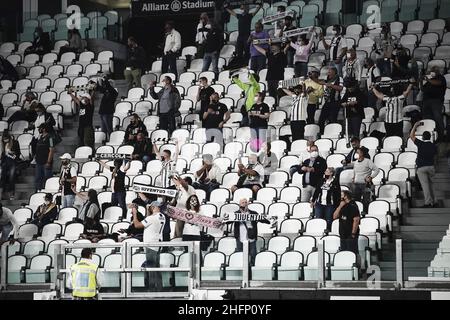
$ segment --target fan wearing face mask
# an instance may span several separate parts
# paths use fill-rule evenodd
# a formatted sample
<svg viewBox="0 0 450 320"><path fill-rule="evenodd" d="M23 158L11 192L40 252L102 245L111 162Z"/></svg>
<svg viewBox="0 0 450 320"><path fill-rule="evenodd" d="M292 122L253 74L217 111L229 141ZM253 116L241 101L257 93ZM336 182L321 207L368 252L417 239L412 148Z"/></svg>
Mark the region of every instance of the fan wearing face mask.
<svg viewBox="0 0 450 320"><path fill-rule="evenodd" d="M303 175L302 179L301 194L301 202L309 202L313 195L317 185L319 184L322 178L327 167L326 160L319 155L319 148L315 145L311 145L309 151L310 157L304 161L300 165L292 166L290 169L291 176L296 172Z"/></svg>
<svg viewBox="0 0 450 320"><path fill-rule="evenodd" d="M201 227L187 222L185 222L183 230L182 239L182 241L200 241L201 239L200 230L201 232ZM187 200L185 205L187 210L194 215L199 214L201 214L200 203L199 198L195 195L191 195Z"/></svg>
<svg viewBox="0 0 450 320"><path fill-rule="evenodd" d="M371 199L371 194L374 186L373 185L372 180L379 174L380 170L373 162L372 160L365 158L365 154L363 149L359 148L356 151L355 158L357 159L354 163L352 184L352 192L355 200L362 201L364 207L364 211L367 212L368 206Z"/></svg>
<svg viewBox="0 0 450 320"><path fill-rule="evenodd" d="M84 93L78 96L76 96L71 90L69 93L72 99L79 109L79 125L78 132L79 142L79 146L88 146L94 149L94 137L93 118L94 108L91 95L87 93Z"/></svg>
<svg viewBox="0 0 450 320"><path fill-rule="evenodd" d="M148 132L145 125L144 124L141 119L137 114L133 114L131 117L130 122L125 131L124 140L124 144L129 144L131 145L136 142L137 134L141 133L146 137L148 136Z"/></svg>
<svg viewBox="0 0 450 320"><path fill-rule="evenodd" d="M265 98L265 92L259 92L255 99L255 103L249 111L249 117L251 132L251 136L252 140L257 139L257 146L258 150L254 150L259 152L259 148L266 139L267 134L268 122L270 114L270 109L268 105L264 102Z"/></svg>
<svg viewBox="0 0 450 320"><path fill-rule="evenodd" d="M52 223L56 218L58 214L57 206L53 201L53 195L50 193L46 193L44 199L44 203L39 206L33 216L33 220L30 222L38 226L38 234L40 235L42 232L42 228L46 225Z"/></svg>
<svg viewBox="0 0 450 320"><path fill-rule="evenodd" d="M15 140L13 136L6 132L4 132L0 146L1 164L1 175L0 186L3 191L2 199L4 197L7 199L13 200L15 195L16 165L21 155L19 143Z"/></svg>
<svg viewBox="0 0 450 320"><path fill-rule="evenodd" d="M41 124L46 123L48 126L51 132L49 133L53 134L54 132L54 127L56 123L54 118L50 113L46 112L46 108L43 104L39 103L36 107L36 110L37 116L33 123L30 123L29 128L38 128ZM35 137L37 137L38 133L36 129L35 132Z"/></svg>
<svg viewBox="0 0 450 320"><path fill-rule="evenodd" d="M74 203L75 199L75 194L72 189L72 186L76 186L77 174L77 169L71 165L71 161L72 157L69 153L65 153L60 157L62 166L61 165L60 181L62 200L62 204L61 208L72 207Z"/></svg>
<svg viewBox="0 0 450 320"><path fill-rule="evenodd" d="M357 58L356 52L354 48L352 48L347 51L346 56L346 60L343 69L343 78L355 78L358 83L361 79L362 69L360 62Z"/></svg>
<svg viewBox="0 0 450 320"><path fill-rule="evenodd" d="M345 108L345 113L348 129L348 133L350 136L359 137L360 135L360 130L362 122L365 116L364 111L364 106L362 105L363 99L363 95L360 89L357 81L353 78L345 78L344 81L344 86L347 90L341 100L341 106Z"/></svg>

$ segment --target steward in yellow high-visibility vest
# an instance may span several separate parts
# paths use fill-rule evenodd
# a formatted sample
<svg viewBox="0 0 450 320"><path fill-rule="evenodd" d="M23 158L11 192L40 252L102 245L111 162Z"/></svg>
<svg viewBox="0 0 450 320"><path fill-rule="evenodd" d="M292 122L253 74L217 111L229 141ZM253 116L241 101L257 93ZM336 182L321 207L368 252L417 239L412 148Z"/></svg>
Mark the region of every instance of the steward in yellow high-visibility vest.
<svg viewBox="0 0 450 320"><path fill-rule="evenodd" d="M74 299L95 299L97 295L97 290L100 286L97 276L98 265L92 262L92 250L89 248L84 248L81 253L81 260L77 263L71 266L70 271L69 280L69 284L72 288L72 295Z"/></svg>

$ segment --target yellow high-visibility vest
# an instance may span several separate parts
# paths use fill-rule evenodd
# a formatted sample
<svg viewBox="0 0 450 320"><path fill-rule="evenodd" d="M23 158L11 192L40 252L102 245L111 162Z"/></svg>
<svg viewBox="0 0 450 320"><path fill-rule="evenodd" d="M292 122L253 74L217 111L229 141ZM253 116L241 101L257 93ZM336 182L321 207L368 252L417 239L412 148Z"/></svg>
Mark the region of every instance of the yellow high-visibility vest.
<svg viewBox="0 0 450 320"><path fill-rule="evenodd" d="M71 269L72 281L72 287L73 289L72 294L74 297L89 298L96 296L96 289L97 285L96 280L96 275L98 267L97 265L91 262L83 260L76 264L72 265Z"/></svg>

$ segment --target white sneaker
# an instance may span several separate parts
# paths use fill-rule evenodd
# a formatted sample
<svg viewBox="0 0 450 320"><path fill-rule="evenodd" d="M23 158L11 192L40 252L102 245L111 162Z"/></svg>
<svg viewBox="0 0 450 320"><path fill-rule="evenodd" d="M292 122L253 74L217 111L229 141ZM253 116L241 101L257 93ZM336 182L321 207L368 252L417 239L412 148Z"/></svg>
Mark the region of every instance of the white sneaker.
<svg viewBox="0 0 450 320"><path fill-rule="evenodd" d="M36 161L34 157L33 159L30 163L31 165L35 165L36 163Z"/></svg>

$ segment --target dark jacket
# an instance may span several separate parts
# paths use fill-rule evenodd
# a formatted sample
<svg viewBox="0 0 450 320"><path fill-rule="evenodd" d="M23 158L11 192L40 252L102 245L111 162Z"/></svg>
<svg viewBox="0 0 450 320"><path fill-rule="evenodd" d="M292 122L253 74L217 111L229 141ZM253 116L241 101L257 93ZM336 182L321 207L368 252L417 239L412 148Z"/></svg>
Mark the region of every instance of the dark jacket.
<svg viewBox="0 0 450 320"><path fill-rule="evenodd" d="M115 102L117 98L118 94L117 90L110 84L108 80L104 80L102 85L97 87L97 91L103 94L103 95L99 109L99 114L114 114L115 108Z"/></svg>
<svg viewBox="0 0 450 320"><path fill-rule="evenodd" d="M307 187L305 186L309 185L316 187L323 177L325 171L327 167L327 164L325 159L319 156L315 159L314 165L313 163L314 172L310 172L310 183L306 185L305 179L306 177L305 172L300 169L304 166L309 168L310 159L307 159L299 166L298 171L301 174L303 174L302 181L303 187Z"/></svg>
<svg viewBox="0 0 450 320"><path fill-rule="evenodd" d="M348 164L356 160L355 158L354 160L354 156L356 152L355 148L354 150L353 148L347 156L346 156L345 160L347 164ZM366 147L362 146L360 146L364 153L364 158L370 159L369 151Z"/></svg>
<svg viewBox="0 0 450 320"><path fill-rule="evenodd" d="M178 111L181 105L181 96L178 90L175 86L172 86L172 89L170 93L170 97L169 102L170 106L170 110L174 112ZM164 88L159 91L160 92L155 92L153 87L151 87L149 91L152 98L156 100L161 100L159 99L163 96L164 90ZM158 109L158 116L160 112L158 107Z"/></svg>
<svg viewBox="0 0 450 320"><path fill-rule="evenodd" d="M130 67L134 69L139 69L143 70L145 69L146 59L146 55L145 51L142 47L138 46L135 48L128 48L127 57L126 67Z"/></svg>
<svg viewBox="0 0 450 320"><path fill-rule="evenodd" d="M30 53L45 54L50 52L51 50L51 45L49 33L45 32L43 33L42 33L40 37L33 40L32 47L29 51Z"/></svg>
<svg viewBox="0 0 450 320"><path fill-rule="evenodd" d="M130 123L127 127L125 133L124 143L128 143L130 142L129 137L129 135L137 135L138 133L142 133L146 136L148 136L147 128L146 127L142 121L138 121L140 122L136 125Z"/></svg>
<svg viewBox="0 0 450 320"><path fill-rule="evenodd" d="M50 210L47 210L44 214L39 217L39 213L42 206L43 205L39 206L33 216L33 220L31 223L38 225L41 228L47 224L52 223L56 218L58 214L57 206L54 203L53 206Z"/></svg>
<svg viewBox="0 0 450 320"><path fill-rule="evenodd" d="M247 236L249 240L256 240L258 235L258 232L257 227L258 221L253 221L251 221L251 225L252 226L247 229ZM240 225L244 222L239 221L233 222L235 221L230 221L234 223L234 235L236 239L236 240L241 241L240 238ZM264 220L259 221L260 222L268 224L271 223L266 219L262 219ZM257 212L250 210L249 209L248 214L258 214ZM240 211L236 211L235 213L241 213Z"/></svg>
<svg viewBox="0 0 450 320"><path fill-rule="evenodd" d="M326 201L327 205L333 205L337 206L339 204L341 196L341 190L340 185L338 179L334 178L330 185L330 188L327 194L327 198ZM321 198L322 192L322 187L325 183L327 179L323 178L318 185L317 185L311 201L314 203L319 199Z"/></svg>
<svg viewBox="0 0 450 320"><path fill-rule="evenodd" d="M142 161L143 156L148 155L153 160L155 159L155 155L153 153L152 144L150 140L149 139L145 139L141 142L135 141L133 145L134 146L134 150L133 155L138 155L138 159Z"/></svg>
<svg viewBox="0 0 450 320"><path fill-rule="evenodd" d="M212 28L208 33L206 38L205 45L205 52L208 53L218 52L219 53L223 46L224 41L224 37L222 32L220 29L216 28Z"/></svg>

